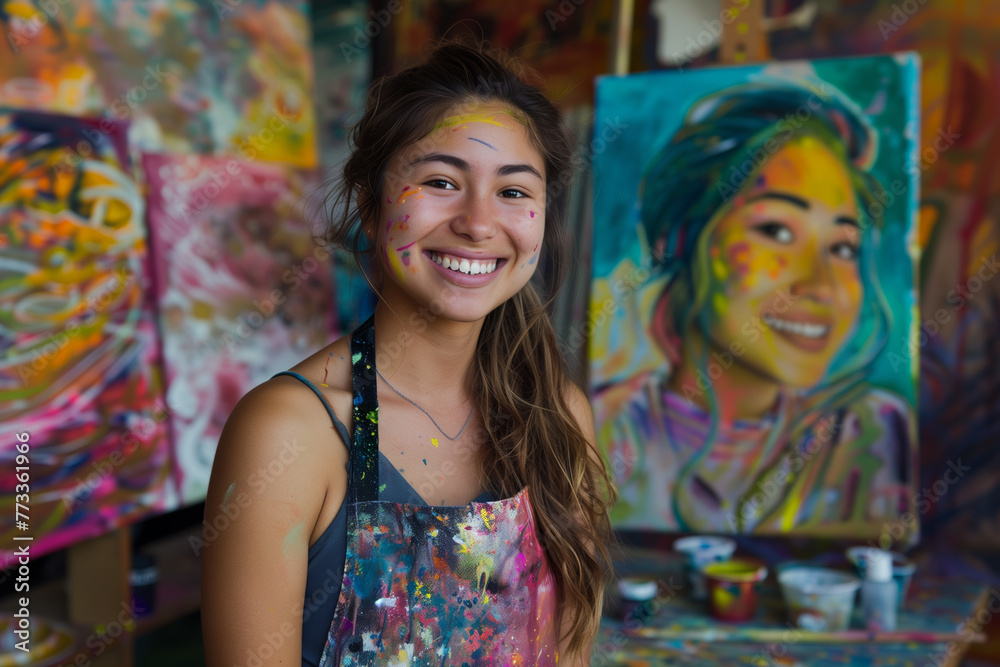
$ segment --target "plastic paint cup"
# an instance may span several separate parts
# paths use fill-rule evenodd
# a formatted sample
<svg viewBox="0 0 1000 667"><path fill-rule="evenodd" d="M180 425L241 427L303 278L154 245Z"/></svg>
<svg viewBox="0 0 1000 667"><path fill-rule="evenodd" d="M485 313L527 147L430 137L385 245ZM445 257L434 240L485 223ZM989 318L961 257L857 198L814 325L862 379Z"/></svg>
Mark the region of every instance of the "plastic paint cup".
<svg viewBox="0 0 1000 667"><path fill-rule="evenodd" d="M916 564L900 552L890 551L889 553L892 559L892 568L893 578L897 585L899 592L897 599L900 607L908 592L909 587L916 569ZM857 569L859 577L864 578L867 562L864 555L871 547L861 546L849 548L846 552L847 557Z"/></svg>
<svg viewBox="0 0 1000 667"><path fill-rule="evenodd" d="M710 611L713 617L723 621L745 621L753 618L757 608L756 584L767 577L767 569L762 563L748 559L735 559L725 562L711 563L705 566L702 571L706 579Z"/></svg>
<svg viewBox="0 0 1000 667"><path fill-rule="evenodd" d="M789 610L790 620L798 627L805 630L821 632L840 631L847 629L855 601L855 594L862 583L858 578L850 574L820 567L793 567L781 571L778 576L780 587Z"/></svg>
<svg viewBox="0 0 1000 667"><path fill-rule="evenodd" d="M629 623L643 625L653 616L655 601L658 590L657 582L653 580L635 577L625 577L618 582L618 588L621 605L621 617L624 622Z"/></svg>
<svg viewBox="0 0 1000 667"><path fill-rule="evenodd" d="M686 557L685 566L685 573L692 591L692 597L699 600L707 598L707 588L702 569L712 563L728 561L736 549L736 542L729 538L709 536L692 536L679 539L675 541L673 547L675 551L683 553Z"/></svg>

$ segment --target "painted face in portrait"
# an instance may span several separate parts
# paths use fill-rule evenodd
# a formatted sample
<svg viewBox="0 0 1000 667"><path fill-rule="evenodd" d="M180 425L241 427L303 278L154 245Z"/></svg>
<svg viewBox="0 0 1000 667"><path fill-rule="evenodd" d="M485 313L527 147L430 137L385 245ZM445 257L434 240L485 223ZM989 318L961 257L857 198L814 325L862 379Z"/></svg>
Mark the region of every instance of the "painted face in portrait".
<svg viewBox="0 0 1000 667"><path fill-rule="evenodd" d="M388 164L375 232L384 276L382 298L416 308L429 307L435 315L458 321L477 321L523 288L537 267L545 225L545 164L518 115L500 106L470 106L452 110L415 149L402 151Z"/></svg>
<svg viewBox="0 0 1000 667"><path fill-rule="evenodd" d="M710 347L732 353L736 362L779 384L806 389L823 381L835 356L856 326L863 294L858 265L860 235L858 203L847 168L824 143L809 135L786 144L766 162L756 177L738 193L713 228L707 240L710 283L708 301Z"/></svg>

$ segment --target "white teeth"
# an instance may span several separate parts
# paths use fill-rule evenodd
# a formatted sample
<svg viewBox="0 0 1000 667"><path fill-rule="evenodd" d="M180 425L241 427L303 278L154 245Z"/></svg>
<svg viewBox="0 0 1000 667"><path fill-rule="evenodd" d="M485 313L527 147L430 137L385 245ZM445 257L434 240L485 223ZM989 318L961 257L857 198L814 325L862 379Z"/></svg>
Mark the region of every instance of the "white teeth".
<svg viewBox="0 0 1000 667"><path fill-rule="evenodd" d="M430 254L432 261L448 269L461 272L470 275L476 275L492 273L495 270L497 263L496 259L489 262L474 260L470 260L463 258L453 258L446 256L442 256L435 253Z"/></svg>
<svg viewBox="0 0 1000 667"><path fill-rule="evenodd" d="M767 325L772 328L789 332L809 338L820 338L824 336L828 333L830 327L825 325L806 323L788 321L772 317L765 317L764 320Z"/></svg>

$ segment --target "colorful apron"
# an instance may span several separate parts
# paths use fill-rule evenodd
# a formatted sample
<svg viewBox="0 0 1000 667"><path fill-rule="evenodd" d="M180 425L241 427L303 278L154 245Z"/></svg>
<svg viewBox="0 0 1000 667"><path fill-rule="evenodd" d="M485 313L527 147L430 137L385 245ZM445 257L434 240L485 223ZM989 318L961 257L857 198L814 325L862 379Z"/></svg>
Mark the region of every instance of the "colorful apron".
<svg viewBox="0 0 1000 667"><path fill-rule="evenodd" d="M351 337L354 395L354 442L350 454L345 571L339 599L319 667L346 665L496 665L551 665L557 662L558 636L555 581L539 543L527 489L506 500L455 507L418 506L379 501L376 367L373 318L366 321Z"/></svg>

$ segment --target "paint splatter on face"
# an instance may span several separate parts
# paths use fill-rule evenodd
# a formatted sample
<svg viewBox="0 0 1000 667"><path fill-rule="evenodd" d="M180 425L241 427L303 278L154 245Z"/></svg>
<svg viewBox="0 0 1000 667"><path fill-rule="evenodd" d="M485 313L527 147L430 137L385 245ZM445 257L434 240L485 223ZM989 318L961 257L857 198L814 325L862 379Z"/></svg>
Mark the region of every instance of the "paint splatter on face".
<svg viewBox="0 0 1000 667"><path fill-rule="evenodd" d="M527 252L543 237L545 195L544 162L526 130L516 122L516 115L493 105L476 105L457 110L438 125L432 149L401 150L387 169L386 193L396 193L391 222L379 241L383 249L386 272L394 284L422 304L440 296L443 280L458 286L461 301L449 304L447 317L464 320L483 309L491 310L518 290L540 260L535 251ZM469 260L463 272L461 261L452 269L441 261L449 249ZM494 273L500 279L452 280L438 268L471 277ZM527 164L531 169L503 169ZM525 272L511 270L524 263ZM472 262L477 258L504 261ZM405 172L406 180L391 175ZM472 168L457 168L462 162Z"/></svg>
<svg viewBox="0 0 1000 667"><path fill-rule="evenodd" d="M495 151L497 150L495 147L488 143L480 139L473 137L468 137L469 140L477 142L486 146Z"/></svg>
<svg viewBox="0 0 1000 667"><path fill-rule="evenodd" d="M520 113L505 109L500 109L496 111L476 112L455 115L445 118L434 127L432 132L440 129L447 128L466 129L457 127L472 122L486 123L504 127L506 126L496 118L501 115L505 115L510 117L523 126L527 126Z"/></svg>
<svg viewBox="0 0 1000 667"><path fill-rule="evenodd" d="M822 381L832 361L855 327L863 295L857 260L857 223L859 211L848 171L831 150L817 140L809 137L787 144L764 165L759 178L736 198L711 231L708 252L712 295L709 302L710 338L714 346L727 351L736 341L747 349L739 361L788 386L811 387Z"/></svg>
<svg viewBox="0 0 1000 667"><path fill-rule="evenodd" d="M420 191L422 189L418 187L414 190L410 190L408 185L404 190L405 191L397 199L397 205L402 205L407 197Z"/></svg>

